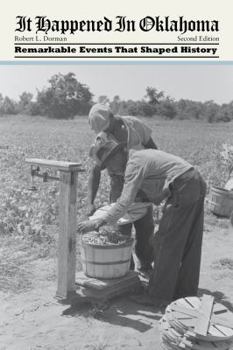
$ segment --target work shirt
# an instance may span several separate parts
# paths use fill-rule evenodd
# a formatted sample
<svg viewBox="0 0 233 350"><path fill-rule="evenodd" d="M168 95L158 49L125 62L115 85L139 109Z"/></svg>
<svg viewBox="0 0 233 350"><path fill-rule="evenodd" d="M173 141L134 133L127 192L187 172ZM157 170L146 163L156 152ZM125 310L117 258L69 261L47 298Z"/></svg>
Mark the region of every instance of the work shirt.
<svg viewBox="0 0 233 350"><path fill-rule="evenodd" d="M176 178L193 168L191 164L179 157L162 151L151 149L135 151L131 152L127 163L123 190L120 197L112 208L105 215L104 220L108 223L114 223L126 213L128 207L133 203L138 192L143 195L145 200L158 205L164 198L163 194L165 189L169 189L169 184L173 182Z"/></svg>
<svg viewBox="0 0 233 350"><path fill-rule="evenodd" d="M127 142L127 149L144 149L144 145L148 143L151 137L152 130L145 124L138 119L134 117L130 116L126 116L122 117L119 116L115 118L122 120L123 124L120 123L116 125L113 136L118 142ZM124 174L119 174L113 169L106 168L111 179L110 203L115 202L119 198L122 191L123 186L124 182ZM102 171L105 167L101 167Z"/></svg>
<svg viewBox="0 0 233 350"><path fill-rule="evenodd" d="M113 136L120 142L127 142L127 145L128 149L143 149L144 147L149 141L151 137L152 131L149 127L137 118L136 117L128 116L117 116L116 119L120 119L123 123L121 126L119 123L119 127L116 126Z"/></svg>

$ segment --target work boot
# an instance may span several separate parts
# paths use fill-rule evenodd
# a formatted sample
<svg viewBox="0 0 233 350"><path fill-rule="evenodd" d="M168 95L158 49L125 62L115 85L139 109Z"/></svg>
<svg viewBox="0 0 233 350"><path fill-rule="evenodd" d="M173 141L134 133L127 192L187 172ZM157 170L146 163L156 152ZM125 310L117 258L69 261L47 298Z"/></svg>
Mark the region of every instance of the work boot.
<svg viewBox="0 0 233 350"><path fill-rule="evenodd" d="M153 268L151 264L150 263L146 263L144 264L140 264L142 265L138 268L137 269L137 270L142 276L146 278L150 278L151 274L152 274Z"/></svg>

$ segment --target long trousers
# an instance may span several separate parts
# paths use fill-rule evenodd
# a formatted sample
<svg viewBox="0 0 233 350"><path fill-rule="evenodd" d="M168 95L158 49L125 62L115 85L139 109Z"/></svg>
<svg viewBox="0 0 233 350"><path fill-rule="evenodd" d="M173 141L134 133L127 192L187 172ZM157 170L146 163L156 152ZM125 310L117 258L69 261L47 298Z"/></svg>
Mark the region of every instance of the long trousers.
<svg viewBox="0 0 233 350"><path fill-rule="evenodd" d="M154 226L152 207L153 206L149 206L145 215L140 219L136 221L132 224L119 225L118 227L120 233L126 235L130 236L132 231L132 225L134 225L135 231L135 253L140 263L140 267L145 269L150 268L152 263L154 259L154 251L152 243L153 242ZM131 259L131 269L135 265Z"/></svg>
<svg viewBox="0 0 233 350"><path fill-rule="evenodd" d="M175 179L170 186L171 195L165 205L163 215L161 219L158 232L155 236L154 247L155 248L154 269L149 282L149 295L157 301L168 303L179 298L197 295L199 280L201 256L201 251L203 231L204 207L204 199L206 191L206 185L198 171L192 169Z"/></svg>

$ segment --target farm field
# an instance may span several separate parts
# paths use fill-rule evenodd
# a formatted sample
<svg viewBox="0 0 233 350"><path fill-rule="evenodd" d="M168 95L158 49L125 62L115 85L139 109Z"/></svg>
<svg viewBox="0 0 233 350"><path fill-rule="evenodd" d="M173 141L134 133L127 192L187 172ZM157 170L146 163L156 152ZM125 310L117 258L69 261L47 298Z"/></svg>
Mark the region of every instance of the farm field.
<svg viewBox="0 0 233 350"><path fill-rule="evenodd" d="M150 308L138 306L128 299L118 299L112 302L106 311L96 310L91 305L80 305L74 308L58 304L54 297L56 290L56 246L58 234L58 182L43 183L41 179L35 178L36 192L29 191L31 184L29 165L25 163L25 158L41 158L81 162L87 172L79 174L78 183L78 204L77 221L85 217L87 177L91 162L88 158L88 152L94 136L88 126L86 117L72 120L49 120L41 117L14 116L0 118L0 291L1 302L0 311L0 350L17 349L23 350L46 349L90 350L119 349L158 349L158 316ZM222 143L232 143L233 123L209 124L187 121L164 121L159 119L145 119L153 130L153 137L160 149L179 155L198 167L209 186L221 184L224 176L218 161ZM200 293L211 293L233 311L233 259L232 255L233 235L227 219L219 219L210 213L206 204L205 228L203 246L203 254L200 287ZM97 200L97 205L107 203L108 178L104 173L100 191ZM78 258L77 271L82 267Z"/></svg>

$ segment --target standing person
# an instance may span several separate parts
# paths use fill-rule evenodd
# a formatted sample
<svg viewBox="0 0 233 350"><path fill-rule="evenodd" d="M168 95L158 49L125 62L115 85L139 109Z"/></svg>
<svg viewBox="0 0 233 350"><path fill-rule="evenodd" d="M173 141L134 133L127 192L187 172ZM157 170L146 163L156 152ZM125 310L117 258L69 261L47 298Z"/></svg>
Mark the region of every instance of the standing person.
<svg viewBox="0 0 233 350"><path fill-rule="evenodd" d="M129 116L122 117L118 116L114 116L109 107L105 104L101 104L97 103L91 108L88 119L91 129L97 134L103 131L109 135L118 142L126 144L127 149L140 149L147 148L158 149L151 136L152 130L137 118ZM94 201L99 187L101 176L101 170L98 164L96 162L91 170L89 175L88 205L87 214L90 215L95 211ZM114 171L109 170L110 182L110 202L115 202L120 195L123 185L123 176Z"/></svg>
<svg viewBox="0 0 233 350"><path fill-rule="evenodd" d="M97 103L91 109L89 113L88 120L90 126L93 131L97 134L103 131L108 134L110 134L119 142L127 142L128 149L135 148L139 149L146 148L153 148L157 149L156 145L151 137L152 131L149 127L136 117L130 116L114 116L110 108L107 104L103 104Z"/></svg>
<svg viewBox="0 0 233 350"><path fill-rule="evenodd" d="M98 228L103 225L108 224L112 224L122 216L134 201L138 191L142 192L147 200L157 205L165 199L166 201L157 236L157 242L153 273L149 281L148 295L140 296L139 302L153 305L157 307L161 307L166 305L178 298L197 295L199 280L203 230L204 208L204 200L206 189L206 184L197 170L190 164L181 158L159 150L148 149L131 152L126 167L123 191L119 199L109 211L100 219L81 222L78 226L78 230L83 233Z"/></svg>
<svg viewBox="0 0 233 350"><path fill-rule="evenodd" d="M109 137L103 132L97 135L95 142L91 147L89 154L101 171L106 169L112 181L110 200L111 203L116 202L120 196L123 188L124 180L124 174L128 156L128 152L125 143L118 143ZM123 225L118 225L118 229L121 234L131 236L132 226L133 225L135 229L135 239L136 237L135 251L139 264L137 270L143 273L147 273L152 270L153 252L152 242L154 231L154 224L152 212L152 206L148 203L137 203L143 201L138 195L135 202L137 202L136 209L136 215L132 213L131 217L137 217L131 223L127 223ZM95 199L96 191L93 192L92 178L90 178L88 185L88 194L89 198ZM131 261L131 268L134 268L134 263L132 258Z"/></svg>
<svg viewBox="0 0 233 350"><path fill-rule="evenodd" d="M158 149L151 136L152 130L140 120L134 117L128 116L122 117L113 115L108 105L97 103L90 110L88 119L91 129L97 134L103 131L111 138L117 141L117 142L125 144L127 150L134 148L135 149L151 148ZM154 229L153 215L152 206L148 207L146 215L141 219L135 222L134 225L136 231L137 241L141 244L136 244L135 251L140 263L138 270L147 273L151 268L151 252L147 256L148 250L149 240L153 233ZM113 163L108 161L107 171L110 178L110 203L116 202L120 196L124 182L124 173L125 165L119 164L117 163L121 163L121 157L115 156ZM88 192L87 199L88 203L87 208L87 215L92 215L96 210L94 202L99 188L101 177L101 171L106 168L104 167L97 161L90 170L88 182ZM130 234L133 226L129 224L120 227L120 231L125 234Z"/></svg>

